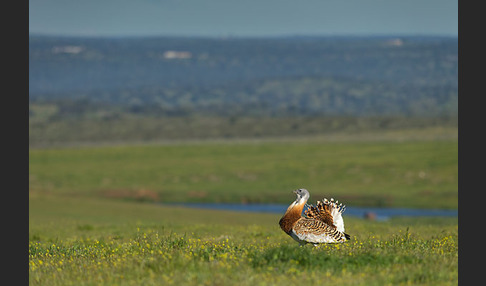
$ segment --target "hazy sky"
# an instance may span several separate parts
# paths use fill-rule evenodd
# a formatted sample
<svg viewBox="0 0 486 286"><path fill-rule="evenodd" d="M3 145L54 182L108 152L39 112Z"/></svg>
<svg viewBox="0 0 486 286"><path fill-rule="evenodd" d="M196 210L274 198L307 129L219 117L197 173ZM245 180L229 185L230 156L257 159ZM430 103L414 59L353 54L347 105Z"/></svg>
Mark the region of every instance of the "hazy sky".
<svg viewBox="0 0 486 286"><path fill-rule="evenodd" d="M111 36L181 35L186 36L266 36L289 35L374 35L378 34L409 35L435 35L458 36L458 0L266 0L29 0L29 29L31 33L58 35Z"/></svg>

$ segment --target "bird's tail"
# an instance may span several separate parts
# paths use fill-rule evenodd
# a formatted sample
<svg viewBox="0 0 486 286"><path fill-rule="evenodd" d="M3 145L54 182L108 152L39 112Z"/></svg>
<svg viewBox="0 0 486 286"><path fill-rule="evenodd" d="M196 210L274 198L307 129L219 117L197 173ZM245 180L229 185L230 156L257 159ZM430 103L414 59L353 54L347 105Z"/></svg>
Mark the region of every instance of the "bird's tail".
<svg viewBox="0 0 486 286"><path fill-rule="evenodd" d="M336 226L337 230L344 233L345 229L344 228L344 222L342 217L342 213L346 210L346 206L342 204L342 203L338 205L338 200L334 201L333 197L329 200L328 201L325 197L322 201L322 203L328 207L331 214L333 218L334 225Z"/></svg>
<svg viewBox="0 0 486 286"><path fill-rule="evenodd" d="M321 201L317 201L317 206L310 205L305 212L306 217L319 219L330 225L334 225L337 230L344 233L344 222L342 217L342 213L344 212L346 207L342 203L338 205L338 201L334 201L332 197L329 201L325 198Z"/></svg>

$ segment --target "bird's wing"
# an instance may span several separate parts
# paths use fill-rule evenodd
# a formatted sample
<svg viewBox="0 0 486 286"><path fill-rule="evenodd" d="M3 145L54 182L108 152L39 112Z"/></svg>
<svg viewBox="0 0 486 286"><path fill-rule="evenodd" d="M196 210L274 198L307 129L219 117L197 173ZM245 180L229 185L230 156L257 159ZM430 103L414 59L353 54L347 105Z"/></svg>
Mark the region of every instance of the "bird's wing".
<svg viewBox="0 0 486 286"><path fill-rule="evenodd" d="M317 201L317 207L313 205L309 206L304 213L304 214L306 218L310 218L318 220L320 220L329 226L335 227L334 223L332 213L331 215L331 210L328 204L321 203L321 201Z"/></svg>
<svg viewBox="0 0 486 286"><path fill-rule="evenodd" d="M330 225L319 219L309 218L300 218L294 225L292 229L293 234L299 239L311 243L328 243L345 241L346 239L345 235L336 229L335 225Z"/></svg>
<svg viewBox="0 0 486 286"><path fill-rule="evenodd" d="M312 218L320 220L329 225L337 228L340 232L344 232L344 223L342 218L342 214L345 210L346 206L342 204L342 203L338 205L338 201L334 201L331 197L331 200L324 199L321 201L317 201L317 206L310 205L304 213L306 218Z"/></svg>

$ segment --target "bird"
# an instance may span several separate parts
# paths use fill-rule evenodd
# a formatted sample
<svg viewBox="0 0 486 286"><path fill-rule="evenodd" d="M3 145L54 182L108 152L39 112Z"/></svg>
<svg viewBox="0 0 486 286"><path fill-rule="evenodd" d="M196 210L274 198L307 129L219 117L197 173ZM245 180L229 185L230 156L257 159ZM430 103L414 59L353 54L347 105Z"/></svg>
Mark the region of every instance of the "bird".
<svg viewBox="0 0 486 286"><path fill-rule="evenodd" d="M300 246L310 243L316 246L322 243L342 243L350 239L350 235L345 232L342 214L345 210L345 205L339 203L332 198L330 200L324 199L316 202L316 206L306 204L310 196L308 190L301 188L293 191L297 196L296 200L292 202L285 213L282 217L279 222L281 229L299 243ZM304 206L308 207L304 212L304 217L302 213Z"/></svg>

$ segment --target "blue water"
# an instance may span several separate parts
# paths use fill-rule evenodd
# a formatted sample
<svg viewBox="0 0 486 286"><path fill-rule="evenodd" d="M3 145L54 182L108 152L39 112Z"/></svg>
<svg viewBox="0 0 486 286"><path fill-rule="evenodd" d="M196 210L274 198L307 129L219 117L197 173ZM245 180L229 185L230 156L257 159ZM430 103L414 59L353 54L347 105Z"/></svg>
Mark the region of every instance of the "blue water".
<svg viewBox="0 0 486 286"><path fill-rule="evenodd" d="M375 215L377 220L382 220L396 216L429 216L452 217L458 217L458 210L426 209L391 208L358 207L346 207L344 215L363 217L367 214L371 213ZM289 205L273 204L240 204L218 203L174 203L170 205L198 208L221 210L252 212L278 213L283 214Z"/></svg>

